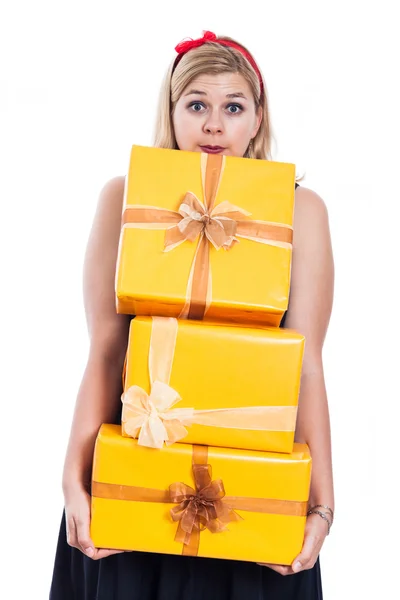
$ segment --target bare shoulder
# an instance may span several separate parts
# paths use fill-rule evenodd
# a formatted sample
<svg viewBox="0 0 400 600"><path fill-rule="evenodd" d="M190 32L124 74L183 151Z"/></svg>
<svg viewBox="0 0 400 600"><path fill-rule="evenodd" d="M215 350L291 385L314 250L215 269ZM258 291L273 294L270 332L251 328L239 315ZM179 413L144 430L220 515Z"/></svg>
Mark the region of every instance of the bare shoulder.
<svg viewBox="0 0 400 600"><path fill-rule="evenodd" d="M107 243L108 239L114 247L119 233L124 194L125 181L125 177L121 176L116 176L105 183L101 189L99 195L91 232L90 241L97 240L98 243Z"/></svg>
<svg viewBox="0 0 400 600"><path fill-rule="evenodd" d="M315 227L328 227L328 210L325 201L314 191L306 187L300 186L296 189L295 196L294 221L294 242L301 236L311 233L315 233Z"/></svg>
<svg viewBox="0 0 400 600"><path fill-rule="evenodd" d="M312 263L324 263L324 261L331 261L331 241L328 211L325 201L315 191L299 185L295 193L295 203L293 225L293 258L296 268L301 260L303 268L307 268Z"/></svg>
<svg viewBox="0 0 400 600"><path fill-rule="evenodd" d="M106 182L101 189L99 196L99 207L102 206L107 210L115 211L122 208L124 194L125 182L125 176L115 176Z"/></svg>

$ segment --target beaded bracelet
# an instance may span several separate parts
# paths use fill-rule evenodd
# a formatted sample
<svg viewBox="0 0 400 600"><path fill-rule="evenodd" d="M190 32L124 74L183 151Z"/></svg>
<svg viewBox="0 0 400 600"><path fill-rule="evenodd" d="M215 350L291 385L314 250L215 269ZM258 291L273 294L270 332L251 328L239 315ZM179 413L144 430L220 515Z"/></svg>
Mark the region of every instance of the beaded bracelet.
<svg viewBox="0 0 400 600"><path fill-rule="evenodd" d="M332 523L328 518L325 513L322 512L322 511L315 509L317 508L312 508L307 512L307 516L311 515L312 514L317 514L323 519L327 522L328 530L327 536L328 535L329 535L332 524Z"/></svg>

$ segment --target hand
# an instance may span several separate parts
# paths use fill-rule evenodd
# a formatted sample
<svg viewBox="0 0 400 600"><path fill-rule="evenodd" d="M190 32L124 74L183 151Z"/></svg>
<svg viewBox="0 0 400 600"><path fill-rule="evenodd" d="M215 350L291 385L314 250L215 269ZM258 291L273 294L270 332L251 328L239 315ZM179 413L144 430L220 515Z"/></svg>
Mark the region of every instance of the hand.
<svg viewBox="0 0 400 600"><path fill-rule="evenodd" d="M305 535L302 549L300 553L294 560L290 566L265 563L257 563L262 566L266 566L282 575L289 575L297 573L301 571L313 568L316 562L322 546L328 532L327 524L318 514L312 514L307 517L305 531Z"/></svg>
<svg viewBox="0 0 400 600"><path fill-rule="evenodd" d="M92 559L97 560L115 554L124 552L120 550L104 549L96 549L90 537L90 514L91 500L90 496L83 487L75 487L65 494L65 507L67 535L67 541L69 545L76 548Z"/></svg>

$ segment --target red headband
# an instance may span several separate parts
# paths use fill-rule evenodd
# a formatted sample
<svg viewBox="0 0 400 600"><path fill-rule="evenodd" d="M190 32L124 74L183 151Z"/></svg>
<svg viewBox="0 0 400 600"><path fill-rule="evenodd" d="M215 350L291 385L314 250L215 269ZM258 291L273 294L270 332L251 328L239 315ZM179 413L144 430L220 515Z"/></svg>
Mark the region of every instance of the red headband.
<svg viewBox="0 0 400 600"><path fill-rule="evenodd" d="M174 48L178 54L175 60L174 67L175 68L184 54L193 49L199 47L208 42L215 42L235 49L241 53L246 58L253 68L258 77L260 85L260 91L262 96L264 87L261 73L254 59L243 47L236 43L228 40L220 39L213 32L207 31L203 31L203 37L195 40L191 39L181 42Z"/></svg>

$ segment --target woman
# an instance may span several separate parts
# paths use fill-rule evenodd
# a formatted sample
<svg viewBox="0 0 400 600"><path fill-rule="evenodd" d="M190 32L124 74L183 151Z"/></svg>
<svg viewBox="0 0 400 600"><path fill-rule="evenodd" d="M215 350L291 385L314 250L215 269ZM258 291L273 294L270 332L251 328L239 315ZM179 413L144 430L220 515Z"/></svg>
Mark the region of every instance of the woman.
<svg viewBox="0 0 400 600"><path fill-rule="evenodd" d="M334 272L327 211L323 202L317 194L296 184L292 273L289 307L281 324L304 334L307 340L303 364L296 439L309 445L313 460L310 506L312 511L307 518L303 549L291 566L255 564L251 563L111 550L94 548L89 532L90 516L90 499L89 490L94 443L100 425L105 422L118 422L120 413L121 375L126 350L130 317L115 314L114 279L125 178L117 177L106 184L101 193L85 259L84 278L84 297L90 340L89 357L78 395L63 475L65 510L60 533L50 596L51 600L181 600L186 599L245 600L320 600L322 596L318 555L333 519L334 503L331 458L329 417L323 371L322 350L332 307ZM246 49L229 38L219 38L207 31L202 39L181 43L176 47L177 55L169 70L161 92L155 146L270 160L271 129L265 85L256 63Z"/></svg>

